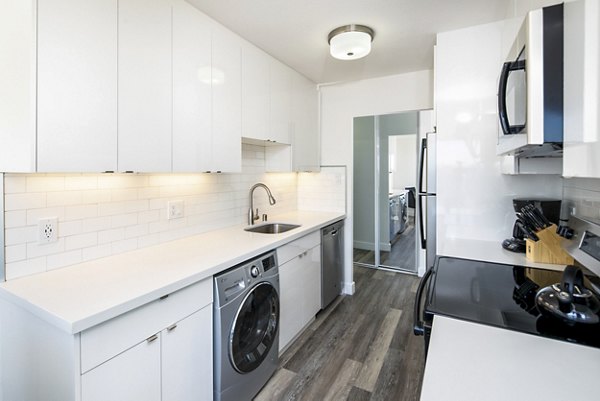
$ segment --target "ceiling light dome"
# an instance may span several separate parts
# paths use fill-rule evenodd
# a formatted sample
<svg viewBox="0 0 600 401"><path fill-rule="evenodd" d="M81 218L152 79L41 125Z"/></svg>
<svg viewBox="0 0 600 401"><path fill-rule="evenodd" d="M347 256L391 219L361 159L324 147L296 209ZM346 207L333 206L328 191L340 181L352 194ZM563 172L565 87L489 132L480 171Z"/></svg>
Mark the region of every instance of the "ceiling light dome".
<svg viewBox="0 0 600 401"><path fill-rule="evenodd" d="M371 49L371 45L374 35L374 31L368 26L351 24L336 28L329 33L328 40L330 47L330 53L334 58L342 60L355 60L364 57L370 53Z"/></svg>

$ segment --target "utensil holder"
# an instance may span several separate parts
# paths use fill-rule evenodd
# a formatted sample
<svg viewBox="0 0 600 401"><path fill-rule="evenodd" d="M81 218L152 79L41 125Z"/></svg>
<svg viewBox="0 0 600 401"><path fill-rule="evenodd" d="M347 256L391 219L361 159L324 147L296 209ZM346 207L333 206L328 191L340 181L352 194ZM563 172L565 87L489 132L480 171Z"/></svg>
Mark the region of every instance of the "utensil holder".
<svg viewBox="0 0 600 401"><path fill-rule="evenodd" d="M569 265L574 263L574 259L560 246L561 238L556 232L557 226L553 224L553 225L537 232L536 234L540 241L534 241L530 239L526 239L526 258L530 261L538 263L558 264Z"/></svg>

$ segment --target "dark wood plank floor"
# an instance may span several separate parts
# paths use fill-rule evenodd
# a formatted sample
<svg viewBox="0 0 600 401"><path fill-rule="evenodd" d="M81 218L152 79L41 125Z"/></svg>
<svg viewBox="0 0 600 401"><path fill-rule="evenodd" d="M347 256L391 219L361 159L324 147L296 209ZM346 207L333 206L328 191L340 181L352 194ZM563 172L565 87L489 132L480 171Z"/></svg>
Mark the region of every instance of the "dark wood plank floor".
<svg viewBox="0 0 600 401"><path fill-rule="evenodd" d="M279 400L381 400L416 401L419 397L424 365L424 338L412 336L412 309L418 278L409 275L366 268L356 266L354 270L356 293L352 296L341 296L328 308L320 313L317 318L289 349L281 356L279 368L254 401Z"/></svg>
<svg viewBox="0 0 600 401"><path fill-rule="evenodd" d="M406 229L396 237L391 245L391 252L381 251L380 263L386 267L399 268L405 270L416 272L417 268L416 263L415 250L416 234L414 222L414 217L409 217ZM354 248L353 253L353 259L355 263L364 263L374 265L374 251L363 250Z"/></svg>

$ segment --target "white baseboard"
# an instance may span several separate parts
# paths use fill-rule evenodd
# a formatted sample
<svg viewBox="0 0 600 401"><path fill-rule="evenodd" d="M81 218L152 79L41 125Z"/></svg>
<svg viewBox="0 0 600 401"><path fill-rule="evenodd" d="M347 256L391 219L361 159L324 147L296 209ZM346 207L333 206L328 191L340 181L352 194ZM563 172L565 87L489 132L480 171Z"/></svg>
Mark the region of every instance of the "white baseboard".
<svg viewBox="0 0 600 401"><path fill-rule="evenodd" d="M355 292L355 283L354 281L352 282L344 282L343 293L344 294L349 295L353 295Z"/></svg>

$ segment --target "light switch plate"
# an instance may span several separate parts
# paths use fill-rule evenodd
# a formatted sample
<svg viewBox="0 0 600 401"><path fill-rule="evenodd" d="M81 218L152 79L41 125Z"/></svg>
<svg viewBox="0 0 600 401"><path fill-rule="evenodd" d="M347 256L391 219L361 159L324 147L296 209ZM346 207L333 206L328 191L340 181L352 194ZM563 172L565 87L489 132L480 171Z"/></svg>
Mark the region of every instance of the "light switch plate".
<svg viewBox="0 0 600 401"><path fill-rule="evenodd" d="M167 220L182 218L184 217L184 201L180 200L176 200L174 201L169 201L167 207Z"/></svg>

